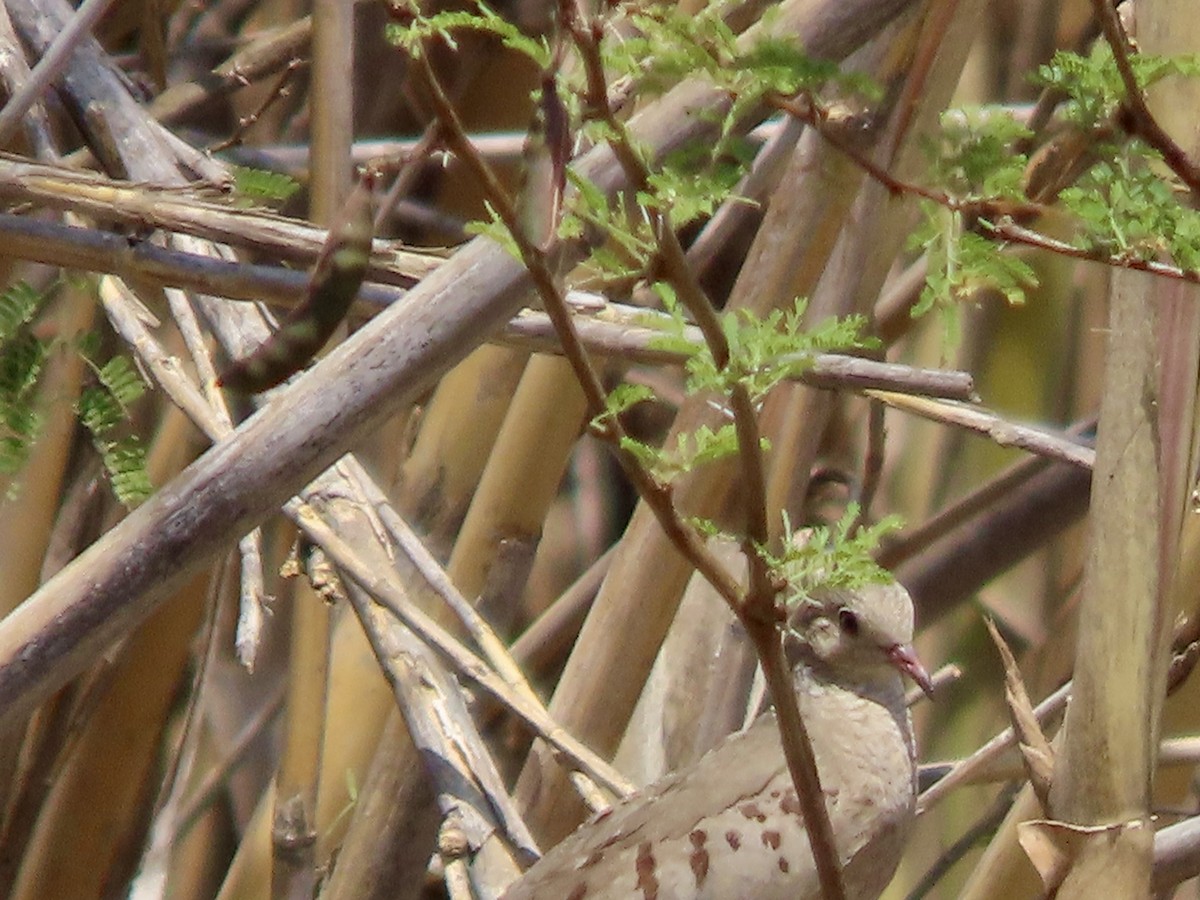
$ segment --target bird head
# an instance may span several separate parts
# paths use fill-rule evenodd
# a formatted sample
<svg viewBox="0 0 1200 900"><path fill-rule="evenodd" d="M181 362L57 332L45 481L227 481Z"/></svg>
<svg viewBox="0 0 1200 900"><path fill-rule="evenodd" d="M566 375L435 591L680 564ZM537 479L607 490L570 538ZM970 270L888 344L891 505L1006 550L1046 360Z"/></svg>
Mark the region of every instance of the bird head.
<svg viewBox="0 0 1200 900"><path fill-rule="evenodd" d="M912 680L928 695L932 695L932 681L913 648L914 613L911 598L902 586L895 581L848 590L824 588L803 596L789 617L789 627L785 640L785 650L791 663L804 662L841 680L874 681L898 671Z"/></svg>

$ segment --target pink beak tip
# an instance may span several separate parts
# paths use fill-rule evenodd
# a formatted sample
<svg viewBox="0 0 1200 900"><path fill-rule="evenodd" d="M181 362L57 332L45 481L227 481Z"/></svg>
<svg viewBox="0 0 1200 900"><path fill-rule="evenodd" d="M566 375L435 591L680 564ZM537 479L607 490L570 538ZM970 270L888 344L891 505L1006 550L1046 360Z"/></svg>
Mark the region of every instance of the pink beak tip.
<svg viewBox="0 0 1200 900"><path fill-rule="evenodd" d="M912 646L908 644L901 645L897 644L890 648L888 652L889 659L898 670L912 679L930 699L933 699L934 687L931 677L921 662Z"/></svg>

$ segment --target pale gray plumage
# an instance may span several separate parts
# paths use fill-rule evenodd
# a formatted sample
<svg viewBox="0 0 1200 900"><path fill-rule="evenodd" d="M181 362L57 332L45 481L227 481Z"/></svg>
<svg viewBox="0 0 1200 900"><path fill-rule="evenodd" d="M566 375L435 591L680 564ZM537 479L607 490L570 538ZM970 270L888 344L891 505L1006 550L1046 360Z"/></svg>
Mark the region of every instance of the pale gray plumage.
<svg viewBox="0 0 1200 900"><path fill-rule="evenodd" d="M818 879L773 715L769 713L692 765L653 784L584 825L558 845L502 895L502 900L774 900L806 900L820 897ZM891 583L852 592L827 591L803 601L792 617L786 652L793 667L797 699L811 738L850 898L876 898L888 883L899 860L915 808L915 751L900 672L905 672L928 690L928 678L912 650L913 612L910 598L901 586Z"/></svg>

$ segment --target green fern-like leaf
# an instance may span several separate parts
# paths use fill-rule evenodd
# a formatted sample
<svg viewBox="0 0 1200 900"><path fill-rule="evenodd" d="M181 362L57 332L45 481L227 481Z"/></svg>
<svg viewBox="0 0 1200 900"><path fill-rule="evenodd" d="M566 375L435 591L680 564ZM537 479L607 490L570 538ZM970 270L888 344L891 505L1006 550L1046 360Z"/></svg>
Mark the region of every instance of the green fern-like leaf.
<svg viewBox="0 0 1200 900"><path fill-rule="evenodd" d="M1033 81L1039 86L1061 91L1070 99L1063 109L1066 117L1083 127L1091 129L1103 129L1110 123L1124 97L1124 86L1108 43L1099 40L1087 57L1068 51L1058 51L1049 63L1040 67ZM1200 54L1168 57L1137 53L1130 56L1130 63L1139 86L1143 89L1169 76L1178 75L1191 77L1200 74Z"/></svg>
<svg viewBox="0 0 1200 900"><path fill-rule="evenodd" d="M728 537L727 533L723 531L719 524L710 518L696 516L692 516L685 519L689 524L696 529L699 534L706 539L710 539L722 536Z"/></svg>
<svg viewBox="0 0 1200 900"><path fill-rule="evenodd" d="M16 334L20 328L30 322L49 294L39 292L27 282L19 280L0 293L0 344L6 342Z"/></svg>
<svg viewBox="0 0 1200 900"><path fill-rule="evenodd" d="M109 391L117 402L126 410L144 394L146 387L140 376L127 357L117 356L108 361L97 372L98 379Z"/></svg>
<svg viewBox="0 0 1200 900"><path fill-rule="evenodd" d="M28 457L29 441L23 438L14 435L0 436L0 473L7 475L14 475L22 469ZM8 495L13 496L15 492L10 488Z"/></svg>
<svg viewBox="0 0 1200 900"><path fill-rule="evenodd" d="M234 179L234 190L237 195L251 201L263 201L282 202L291 197L301 187L296 180L283 173L234 165L231 169Z"/></svg>
<svg viewBox="0 0 1200 900"><path fill-rule="evenodd" d="M790 96L802 91L813 90L832 82L869 100L878 99L882 92L878 84L862 73L845 72L835 63L808 56L794 41L780 38L761 37L735 59L734 68L747 82L742 92L767 92Z"/></svg>
<svg viewBox="0 0 1200 900"><path fill-rule="evenodd" d="M35 404L37 387L51 351L78 353L92 369L98 383L84 388L76 402L76 411L83 425L87 428L109 474L115 495L128 506L141 501L151 492L142 449L135 438L120 435L129 424L129 407L145 392L145 385L127 357L116 357L99 366L92 360L102 342L98 333L89 333L68 344L39 339L29 326L52 292L40 292L25 282L16 282L0 293L0 474L15 475L24 467L33 444L40 432L45 417Z"/></svg>
<svg viewBox="0 0 1200 900"><path fill-rule="evenodd" d="M1020 140L1030 136L1029 130L1009 113L975 108L949 110L941 116L941 138L929 147L933 180L951 196L961 199L993 199L1006 198L1023 199L1023 181L1027 160L1026 155L1014 152L1013 147Z"/></svg>
<svg viewBox="0 0 1200 900"><path fill-rule="evenodd" d="M1195 270L1200 264L1200 250L1196 241L1200 234L1200 214L1182 203L1169 184L1156 175L1148 163L1158 156L1136 141L1126 147L1126 152L1096 164L1074 185L1061 193L1062 204L1075 215L1079 230L1076 243L1085 249L1107 253L1119 258L1151 260L1168 254L1180 268Z"/></svg>
<svg viewBox="0 0 1200 900"><path fill-rule="evenodd" d="M722 322L731 357L726 365L718 366L710 348L703 347L691 356L686 363L689 391L711 391L727 396L736 384L744 386L756 403L783 381L797 377L811 365L814 354L833 350L866 349L875 346L875 340L862 335L864 320L860 317L827 320L811 330L805 328L805 302L799 298L790 311L776 310L762 319L744 310L723 315Z"/></svg>
<svg viewBox="0 0 1200 900"><path fill-rule="evenodd" d="M46 360L47 347L28 331L23 330L0 344L0 396L11 402L16 402L28 396L36 384Z"/></svg>
<svg viewBox="0 0 1200 900"><path fill-rule="evenodd" d="M704 426L689 434L680 434L675 450L676 463L681 471L691 470L701 465L719 461L736 455L739 450L736 429L732 423L726 423L715 429Z"/></svg>
<svg viewBox="0 0 1200 900"><path fill-rule="evenodd" d="M657 251L657 244L646 216L639 203L635 203L623 194L610 198L595 185L568 168L567 178L574 191L569 195L559 231L560 236L578 235L590 231L606 234L610 243L597 247L588 258L586 267L597 275L625 278L634 273L646 270Z"/></svg>
<svg viewBox="0 0 1200 900"><path fill-rule="evenodd" d="M111 393L101 387L89 386L82 391L77 402L77 411L83 425L94 435L101 437L118 428L124 420L124 410Z"/></svg>
<svg viewBox="0 0 1200 900"><path fill-rule="evenodd" d="M928 258L928 274L926 284L910 314L915 319L935 309L943 314L947 339L952 341L952 336L957 329L958 301L972 296L981 289L997 290L1012 306L1024 303L1028 291L1038 287L1037 273L1029 264L1010 253L1000 252L995 243L973 232L965 230L962 214L933 204L924 204L925 221L914 235L911 244L925 248Z"/></svg>
<svg viewBox="0 0 1200 900"><path fill-rule="evenodd" d="M692 14L667 4L648 4L633 14L629 21L638 31L625 39L606 48L615 72L636 79L642 94L662 91L695 72L715 70L731 63L736 49L736 36L719 17L708 13Z"/></svg>
<svg viewBox="0 0 1200 900"><path fill-rule="evenodd" d="M702 167L679 166L671 165L651 175L647 191L639 192L638 203L645 208L663 210L667 215L673 228L679 228L711 215L716 207L730 198L745 169L741 163L733 160L704 159Z"/></svg>
<svg viewBox="0 0 1200 900"><path fill-rule="evenodd" d="M125 505L131 507L145 500L153 491L145 465L145 452L136 436L120 433L129 426L130 406L145 392L145 386L136 370L127 358L118 355L100 366L88 359L99 383L85 387L77 400L76 409L81 422L89 432L109 479L114 495Z"/></svg>
<svg viewBox="0 0 1200 900"><path fill-rule="evenodd" d="M137 506L153 493L153 486L148 478L144 449L134 435L114 441L94 440L110 482L114 494L120 502L129 507Z"/></svg>
<svg viewBox="0 0 1200 900"><path fill-rule="evenodd" d="M7 475L17 474L26 462L30 451L41 430L43 417L34 404L36 386L43 371L48 350L47 346L33 334L29 326L48 297L50 292L40 292L25 281L18 281L8 286L0 295L0 472ZM15 492L15 483L8 492Z"/></svg>
<svg viewBox="0 0 1200 900"><path fill-rule="evenodd" d="M468 222L464 229L467 234L474 236L486 236L496 243L518 262L522 261L521 250L513 236L491 203L485 200L485 209L488 215L488 219Z"/></svg>
<svg viewBox="0 0 1200 900"><path fill-rule="evenodd" d="M823 587L851 590L878 583L886 583L892 576L874 561L873 555L881 539L902 527L902 519L891 515L872 525L851 533L860 511L858 505L851 503L841 520L831 527L814 527L798 541L785 517L785 549L781 555L775 556L760 548L759 552L793 589L794 598Z"/></svg>
<svg viewBox="0 0 1200 900"><path fill-rule="evenodd" d="M655 398L654 392L647 385L635 384L626 382L617 386L608 396L606 400L606 409L600 418L606 418L618 415L627 411L640 403L650 401Z"/></svg>
<svg viewBox="0 0 1200 900"><path fill-rule="evenodd" d="M0 472L9 475L16 474L24 466L33 443L40 432L43 421L42 415L28 402L13 402L6 398L0 401Z"/></svg>
<svg viewBox="0 0 1200 900"><path fill-rule="evenodd" d="M645 314L639 318L639 324L662 333L650 339L649 344L651 348L679 354L688 357L700 351L695 342L685 334L689 324L680 306L674 287L666 282L655 282L650 286L662 303L665 314L653 313Z"/></svg>
<svg viewBox="0 0 1200 900"><path fill-rule="evenodd" d="M627 453L643 468L649 472L660 482L668 482L679 473L678 467L671 462L661 449L625 435L620 440L620 447Z"/></svg>
<svg viewBox="0 0 1200 900"><path fill-rule="evenodd" d="M415 57L424 52L424 43L434 39L440 40L452 49L457 49L454 32L466 30L491 34L496 37L509 49L524 54L540 68L547 68L551 61L551 50L546 40L525 35L516 25L506 20L485 4L476 2L474 10L445 10L429 16L417 15L407 24L389 23L386 30L387 39Z"/></svg>

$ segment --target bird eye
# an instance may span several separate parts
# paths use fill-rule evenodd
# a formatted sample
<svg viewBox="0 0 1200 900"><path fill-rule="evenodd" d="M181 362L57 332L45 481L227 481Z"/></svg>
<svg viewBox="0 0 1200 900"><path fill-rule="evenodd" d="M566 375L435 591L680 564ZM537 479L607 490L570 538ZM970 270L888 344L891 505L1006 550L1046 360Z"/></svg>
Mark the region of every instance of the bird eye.
<svg viewBox="0 0 1200 900"><path fill-rule="evenodd" d="M838 613L838 622L842 632L852 637L857 635L859 630L859 620L857 614L851 610L846 608L841 608Z"/></svg>

